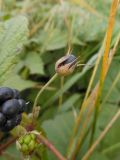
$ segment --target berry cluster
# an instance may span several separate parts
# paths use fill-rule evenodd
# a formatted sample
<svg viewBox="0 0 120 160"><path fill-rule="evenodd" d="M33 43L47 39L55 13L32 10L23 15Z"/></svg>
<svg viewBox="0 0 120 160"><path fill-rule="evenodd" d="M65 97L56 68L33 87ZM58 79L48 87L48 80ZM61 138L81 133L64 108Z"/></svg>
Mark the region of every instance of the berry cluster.
<svg viewBox="0 0 120 160"><path fill-rule="evenodd" d="M16 143L17 147L20 152L22 152L23 155L29 155L34 151L38 144L36 140L36 135L32 133L27 133L27 134L19 138L17 142Z"/></svg>
<svg viewBox="0 0 120 160"><path fill-rule="evenodd" d="M20 94L18 90L9 88L7 87L1 87L0 90L0 130L4 132L7 132L11 130L16 126L19 124L20 124L22 117L21 112L22 114L25 110L26 106L26 102L22 99L20 98Z"/></svg>

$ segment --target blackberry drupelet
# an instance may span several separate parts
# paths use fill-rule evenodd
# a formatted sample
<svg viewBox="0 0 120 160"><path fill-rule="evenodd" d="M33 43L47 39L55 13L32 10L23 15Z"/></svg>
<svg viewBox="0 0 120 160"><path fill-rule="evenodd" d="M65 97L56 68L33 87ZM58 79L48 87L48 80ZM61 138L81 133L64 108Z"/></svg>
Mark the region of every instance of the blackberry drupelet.
<svg viewBox="0 0 120 160"><path fill-rule="evenodd" d="M1 87L0 90L0 130L4 132L7 132L11 130L18 125L19 125L22 119L22 114L25 110L26 106L26 102L22 99L21 99L19 91L15 89L13 89L6 87Z"/></svg>

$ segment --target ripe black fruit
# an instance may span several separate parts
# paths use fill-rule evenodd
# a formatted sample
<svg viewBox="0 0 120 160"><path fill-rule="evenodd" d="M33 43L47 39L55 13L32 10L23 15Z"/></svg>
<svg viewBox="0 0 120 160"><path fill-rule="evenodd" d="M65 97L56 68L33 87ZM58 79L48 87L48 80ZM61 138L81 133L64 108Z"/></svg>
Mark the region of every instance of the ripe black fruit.
<svg viewBox="0 0 120 160"><path fill-rule="evenodd" d="M15 120L15 124L17 127L18 123L19 125L22 119L22 115L20 114L19 114L15 117L14 122Z"/></svg>
<svg viewBox="0 0 120 160"><path fill-rule="evenodd" d="M3 87L1 88L0 89L0 130L4 132L7 132L11 130L21 122L22 118L22 112L24 112L25 111L26 103L23 99L20 98L20 94L18 90L14 89L11 89L7 87Z"/></svg>
<svg viewBox="0 0 120 160"><path fill-rule="evenodd" d="M4 113L0 113L0 127L4 125L6 121L6 117L2 114Z"/></svg>
<svg viewBox="0 0 120 160"><path fill-rule="evenodd" d="M18 115L11 119L7 120L7 121L3 127L1 127L1 129L2 131L7 132L11 130L16 126L19 124L20 124L22 117L20 113L19 115Z"/></svg>
<svg viewBox="0 0 120 160"><path fill-rule="evenodd" d="M5 132L9 131L15 127L15 121L12 119L8 120L7 121L3 127L0 129Z"/></svg>
<svg viewBox="0 0 120 160"><path fill-rule="evenodd" d="M26 107L26 102L22 99L20 99L18 100L20 107L19 113L20 113L24 112Z"/></svg>
<svg viewBox="0 0 120 160"><path fill-rule="evenodd" d="M18 114L20 106L18 100L14 99L10 99L12 100L9 100L4 103L3 102L2 108L2 112L5 116L9 118L14 116Z"/></svg>
<svg viewBox="0 0 120 160"><path fill-rule="evenodd" d="M12 98L13 96L13 90L7 87L1 87L0 90L0 102L3 102L7 100Z"/></svg>
<svg viewBox="0 0 120 160"><path fill-rule="evenodd" d="M18 99L20 98L20 94L18 90L17 89L13 89L13 98Z"/></svg>

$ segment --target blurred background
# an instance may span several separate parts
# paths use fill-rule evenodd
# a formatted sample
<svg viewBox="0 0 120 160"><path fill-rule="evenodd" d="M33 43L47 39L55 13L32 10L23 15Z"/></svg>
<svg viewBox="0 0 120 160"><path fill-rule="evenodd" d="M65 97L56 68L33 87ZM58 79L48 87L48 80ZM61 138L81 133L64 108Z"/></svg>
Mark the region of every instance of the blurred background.
<svg viewBox="0 0 120 160"><path fill-rule="evenodd" d="M24 49L18 48L21 52L20 56L17 56L16 64L9 77L2 82L2 85L12 87L20 90L25 100L29 102L29 106L26 112L30 112L37 93L44 85L55 73L55 63L58 59L66 54L68 50L77 57L80 56L80 63L86 63L94 65L96 61L97 55L102 45L105 35L108 22L109 13L112 0L69 0L4 0L1 3L1 10L0 15L1 23L4 23L14 17L21 15L27 16L29 30L28 37L24 44ZM44 92L38 102L41 108L38 121L38 125L43 129L47 136L60 151L64 154L66 153L68 144L71 134L72 129L74 125L74 121L78 113L90 79L94 67L83 66L79 66L72 75L64 78L64 82L59 76ZM118 45L117 51L114 58L107 77L102 94L101 103L103 102L112 84L116 79L116 83L113 86L112 91L103 104L101 115L98 122L96 135L97 137L120 106L120 48ZM93 160L107 160L111 159L116 160L120 160L120 123L118 120L101 143L96 151L90 159ZM120 29L120 10L118 9L112 40L111 47L112 48L115 42ZM49 152L44 151L42 155L34 156L33 159L53 160L57 159ZM80 160L87 149L87 142L85 142L80 153L76 159ZM9 148L7 152L19 154L17 152L13 144L13 146ZM99 68L95 78L93 88L99 78ZM0 157L1 160L7 159L9 157ZM115 148L109 150L109 148L115 144ZM1 142L3 143L8 135L7 134ZM62 101L61 100L61 92L63 92ZM63 82L63 86L61 87L61 82ZM19 160L19 157L15 158ZM11 26L15 24L11 24Z"/></svg>

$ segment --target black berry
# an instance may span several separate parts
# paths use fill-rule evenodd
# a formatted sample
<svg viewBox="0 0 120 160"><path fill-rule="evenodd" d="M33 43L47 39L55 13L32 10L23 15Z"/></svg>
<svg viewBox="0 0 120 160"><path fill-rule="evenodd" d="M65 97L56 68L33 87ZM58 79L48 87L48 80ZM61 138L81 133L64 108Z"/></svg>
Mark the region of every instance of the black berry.
<svg viewBox="0 0 120 160"><path fill-rule="evenodd" d="M19 114L15 117L14 121L15 119L15 124L17 127L18 123L19 125L22 119L22 115L20 114Z"/></svg>
<svg viewBox="0 0 120 160"><path fill-rule="evenodd" d="M14 99L10 99L12 100L9 100L4 103L3 102L2 108L2 112L5 116L9 118L14 116L18 114L20 106L18 100Z"/></svg>
<svg viewBox="0 0 120 160"><path fill-rule="evenodd" d="M1 128L2 131L7 132L11 130L15 127L15 123L14 119L9 119L11 120L7 120L6 124Z"/></svg>
<svg viewBox="0 0 120 160"><path fill-rule="evenodd" d="M0 90L0 103L12 98L13 96L13 90L7 87L1 87Z"/></svg>
<svg viewBox="0 0 120 160"><path fill-rule="evenodd" d="M20 98L20 94L18 90L17 89L13 89L13 98L18 99Z"/></svg>
<svg viewBox="0 0 120 160"><path fill-rule="evenodd" d="M18 123L19 125L22 119L22 112L24 112L26 107L26 102L22 99L21 99L19 91L15 89L11 89L7 87L4 87L0 88L0 130L4 132L8 132L18 125Z"/></svg>
<svg viewBox="0 0 120 160"><path fill-rule="evenodd" d="M19 99L18 101L20 106L20 110L19 113L20 113L24 112L26 107L26 103L23 99Z"/></svg>
<svg viewBox="0 0 120 160"><path fill-rule="evenodd" d="M7 132L11 130L16 126L19 124L20 124L22 117L20 113L19 115L18 115L11 119L7 120L7 121L3 127L1 127L1 131Z"/></svg>
<svg viewBox="0 0 120 160"><path fill-rule="evenodd" d="M0 113L0 127L4 125L6 121L6 117L2 114L4 113Z"/></svg>

